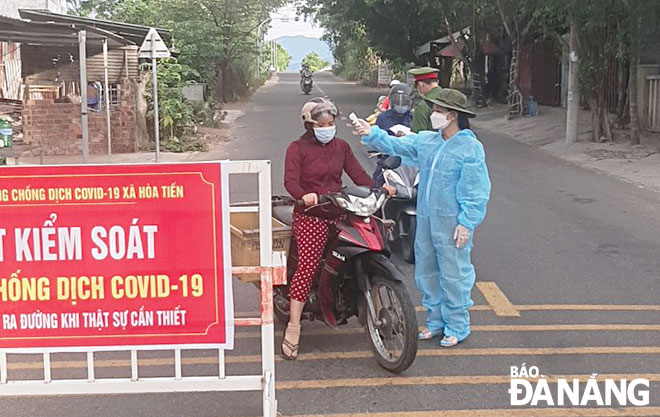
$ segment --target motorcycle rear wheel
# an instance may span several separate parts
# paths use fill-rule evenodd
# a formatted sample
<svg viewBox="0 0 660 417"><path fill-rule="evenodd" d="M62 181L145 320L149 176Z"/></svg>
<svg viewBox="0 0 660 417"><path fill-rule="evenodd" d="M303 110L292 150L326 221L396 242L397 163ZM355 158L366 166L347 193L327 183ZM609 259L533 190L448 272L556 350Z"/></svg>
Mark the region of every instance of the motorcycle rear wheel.
<svg viewBox="0 0 660 417"><path fill-rule="evenodd" d="M370 279L372 288L371 293L376 313L382 324L378 327L371 315L367 312L367 335L373 352L380 366L393 373L401 373L410 367L416 358L418 343L418 329L415 308L403 283L377 275L372 275Z"/></svg>
<svg viewBox="0 0 660 417"><path fill-rule="evenodd" d="M289 312L290 304L289 300L288 287L284 286L279 287L275 287L273 294L273 311L275 316L281 323L286 324L289 322Z"/></svg>

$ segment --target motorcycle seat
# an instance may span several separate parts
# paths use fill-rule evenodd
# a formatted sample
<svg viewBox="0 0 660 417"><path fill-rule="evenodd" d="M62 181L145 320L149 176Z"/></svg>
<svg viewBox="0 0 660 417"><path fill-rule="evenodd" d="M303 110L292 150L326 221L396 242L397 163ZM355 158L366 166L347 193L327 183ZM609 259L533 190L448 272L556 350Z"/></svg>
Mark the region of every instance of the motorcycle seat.
<svg viewBox="0 0 660 417"><path fill-rule="evenodd" d="M274 218L288 226L292 226L292 220L294 207L290 205L280 205L272 207L272 214Z"/></svg>

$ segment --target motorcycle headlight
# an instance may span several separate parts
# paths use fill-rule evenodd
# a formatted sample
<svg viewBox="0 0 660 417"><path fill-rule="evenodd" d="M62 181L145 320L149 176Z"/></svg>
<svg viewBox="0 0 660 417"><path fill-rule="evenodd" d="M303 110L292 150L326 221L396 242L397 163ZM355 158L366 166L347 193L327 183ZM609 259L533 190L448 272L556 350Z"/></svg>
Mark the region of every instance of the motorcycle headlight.
<svg viewBox="0 0 660 417"><path fill-rule="evenodd" d="M418 185L420 180L419 179L419 172L415 175L414 184L413 182L413 187L419 186Z"/></svg>
<svg viewBox="0 0 660 417"><path fill-rule="evenodd" d="M337 196L336 201L339 206L344 209L352 212L355 211L354 205L353 202L346 199L342 197L338 197Z"/></svg>
<svg viewBox="0 0 660 417"><path fill-rule="evenodd" d="M378 197L373 193L368 196L369 197L361 198L352 196L351 198L353 205L353 211L356 215L364 217L370 216L376 212L385 201L385 194L383 193Z"/></svg>

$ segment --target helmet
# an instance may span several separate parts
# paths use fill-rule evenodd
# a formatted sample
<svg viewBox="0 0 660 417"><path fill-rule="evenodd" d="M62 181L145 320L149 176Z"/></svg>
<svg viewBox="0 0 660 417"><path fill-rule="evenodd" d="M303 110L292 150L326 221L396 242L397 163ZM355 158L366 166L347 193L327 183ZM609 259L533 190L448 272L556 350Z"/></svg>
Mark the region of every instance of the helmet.
<svg viewBox="0 0 660 417"><path fill-rule="evenodd" d="M400 82L399 80L393 79L389 84L389 86L390 88L397 84L401 83Z"/></svg>
<svg viewBox="0 0 660 417"><path fill-rule="evenodd" d="M323 98L314 98L306 103L302 108L301 112L301 116L303 124L308 123L315 123L317 122L313 119L323 113L329 113L336 119L340 113L337 108L330 100Z"/></svg>
<svg viewBox="0 0 660 417"><path fill-rule="evenodd" d="M400 83L395 85L391 88L389 93L390 101L390 108L393 108L393 106L406 106L410 107L412 101L411 96L411 89L406 83Z"/></svg>

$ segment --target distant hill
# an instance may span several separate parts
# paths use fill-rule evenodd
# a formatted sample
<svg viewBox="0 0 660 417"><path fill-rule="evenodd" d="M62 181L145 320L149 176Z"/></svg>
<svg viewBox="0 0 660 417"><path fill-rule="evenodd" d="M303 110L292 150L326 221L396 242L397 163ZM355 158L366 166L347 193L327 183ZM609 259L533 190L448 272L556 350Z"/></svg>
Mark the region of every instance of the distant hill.
<svg viewBox="0 0 660 417"><path fill-rule="evenodd" d="M275 39L276 41L282 45L284 49L286 49L293 59L287 71L298 71L301 67L302 59L311 52L315 52L323 59L331 63L331 65L334 61L331 50L326 42L316 38L300 36L286 36Z"/></svg>

